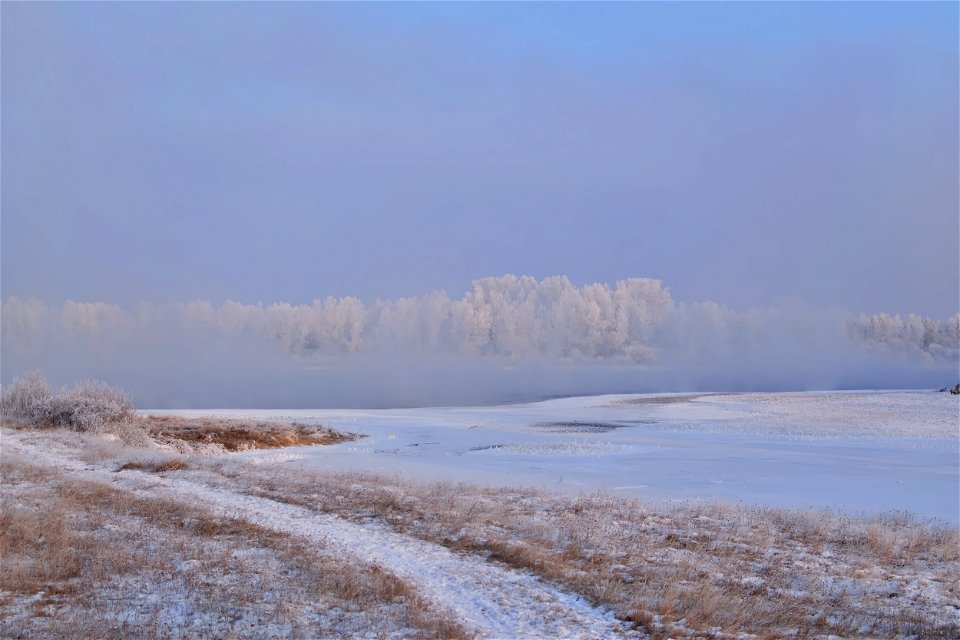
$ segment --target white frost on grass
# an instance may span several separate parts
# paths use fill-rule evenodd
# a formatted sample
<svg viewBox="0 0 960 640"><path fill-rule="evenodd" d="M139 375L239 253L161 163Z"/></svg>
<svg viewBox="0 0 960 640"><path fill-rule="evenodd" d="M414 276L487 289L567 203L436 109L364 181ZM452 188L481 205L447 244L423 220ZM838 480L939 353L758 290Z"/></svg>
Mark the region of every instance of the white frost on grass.
<svg viewBox="0 0 960 640"><path fill-rule="evenodd" d="M37 438L9 432L3 446L37 462L82 474L86 478L116 484L146 499L172 499L203 508L216 515L241 519L265 528L316 542L320 552L334 554L338 558L351 557L363 564L375 564L416 586L418 593L438 609L452 611L462 625L479 638L623 638L644 636L615 618L612 612L593 607L577 595L567 593L527 573L508 568L476 556L459 555L444 547L398 533L379 523L356 524L337 517L269 499L204 485L185 476L162 477L138 471L113 472L105 467L79 461L56 450Z"/></svg>
<svg viewBox="0 0 960 640"><path fill-rule="evenodd" d="M360 525L267 499L204 487L189 482L169 479L149 491L183 499L196 500L212 511L233 517L239 517L258 525L322 543L326 549L354 557L363 562L378 564L399 577L416 585L419 593L439 608L454 612L458 621L472 631L484 637L555 637L570 638L625 637L631 634L610 612L598 610L581 599L542 582L531 575L512 570L471 557L458 555L443 547L396 533L379 524Z"/></svg>
<svg viewBox="0 0 960 640"><path fill-rule="evenodd" d="M306 457L304 454L298 453L273 453L271 454L250 456L246 459L248 463L257 464L266 464L281 463L302 460Z"/></svg>

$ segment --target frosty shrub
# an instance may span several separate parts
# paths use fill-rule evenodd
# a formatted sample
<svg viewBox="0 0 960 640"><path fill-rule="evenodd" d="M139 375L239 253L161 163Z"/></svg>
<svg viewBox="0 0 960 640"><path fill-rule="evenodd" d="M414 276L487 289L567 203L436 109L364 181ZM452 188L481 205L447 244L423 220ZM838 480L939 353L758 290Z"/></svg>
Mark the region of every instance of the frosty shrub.
<svg viewBox="0 0 960 640"><path fill-rule="evenodd" d="M52 396L45 407L44 421L54 426L82 432L89 431L99 431L106 425L119 422L129 418L133 415L134 408L130 400L123 391L99 381L84 381L72 388Z"/></svg>
<svg viewBox="0 0 960 640"><path fill-rule="evenodd" d="M81 432L104 430L108 426L122 423L134 417L134 408L128 396L121 390L99 381L84 381L71 388L66 388L57 393L51 393L45 379L38 372L17 378L3 391L2 406L4 415L25 420L37 426L63 428Z"/></svg>
<svg viewBox="0 0 960 640"><path fill-rule="evenodd" d="M48 383L38 370L15 378L12 383L4 387L0 396L0 408L5 416L22 419L33 422L37 419L37 411L51 399L51 393Z"/></svg>

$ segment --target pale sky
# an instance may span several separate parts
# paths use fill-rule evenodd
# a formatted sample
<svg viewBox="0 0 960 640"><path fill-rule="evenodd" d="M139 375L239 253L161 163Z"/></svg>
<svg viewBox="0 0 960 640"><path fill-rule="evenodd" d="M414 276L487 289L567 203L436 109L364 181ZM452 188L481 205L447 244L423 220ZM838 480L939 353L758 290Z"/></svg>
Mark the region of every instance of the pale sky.
<svg viewBox="0 0 960 640"><path fill-rule="evenodd" d="M619 3L615 4L3 3L2 11L2 294L57 304L69 299L120 304L181 302L197 299L277 302L350 295L369 301L443 289L458 297L475 277L508 273L567 276L578 285L637 276L662 279L677 301L713 300L737 308L795 300L868 312L913 312L942 318L958 311L958 5L954 3Z"/></svg>

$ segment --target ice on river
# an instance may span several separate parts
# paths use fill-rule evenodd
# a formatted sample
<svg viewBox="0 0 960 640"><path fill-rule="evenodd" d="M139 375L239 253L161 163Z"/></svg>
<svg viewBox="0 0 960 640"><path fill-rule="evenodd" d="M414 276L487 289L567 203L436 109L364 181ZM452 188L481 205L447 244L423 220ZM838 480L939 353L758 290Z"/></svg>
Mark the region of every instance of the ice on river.
<svg viewBox="0 0 960 640"><path fill-rule="evenodd" d="M283 455L254 452L234 454L257 462L306 466L324 469L396 473L415 478L543 488L572 492L606 492L660 501L708 500L793 507L824 507L851 513L876 513L898 509L957 524L960 495L960 449L958 437L960 398L943 393L917 392L846 392L618 395L566 398L533 403L483 407L447 407L385 410L177 411L181 415L215 415L274 418L319 423L368 436L362 440L329 447L306 447L284 450Z"/></svg>

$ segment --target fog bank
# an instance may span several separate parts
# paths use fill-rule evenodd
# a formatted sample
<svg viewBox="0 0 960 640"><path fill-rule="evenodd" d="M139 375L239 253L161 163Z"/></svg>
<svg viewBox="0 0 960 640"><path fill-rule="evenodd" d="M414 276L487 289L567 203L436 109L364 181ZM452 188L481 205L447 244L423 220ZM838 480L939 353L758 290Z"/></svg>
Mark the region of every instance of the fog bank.
<svg viewBox="0 0 960 640"><path fill-rule="evenodd" d="M474 404L528 400L555 395L621 392L723 390L795 390L851 388L915 388L955 384L960 346L960 314L941 320L914 315L860 314L841 309L821 309L798 303L736 311L716 303L677 304L661 281L641 278L578 286L562 275L543 279L509 275L476 280L464 295L454 299L444 292L366 303L354 297L328 298L301 305L198 301L126 308L104 302L67 302L61 306L11 297L2 304L3 382L27 370L41 368L57 384L93 377L130 389L140 407L280 407L297 408Z"/></svg>

